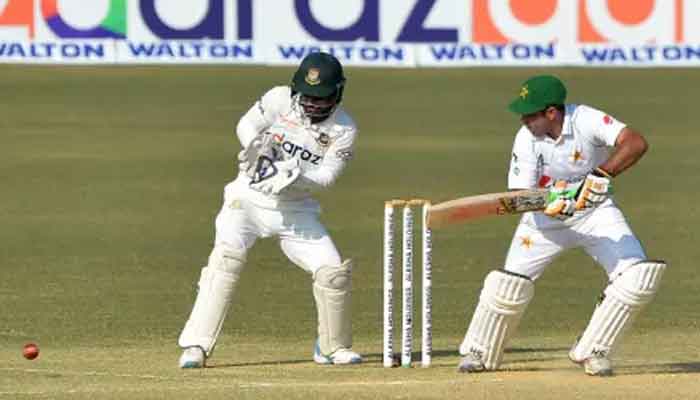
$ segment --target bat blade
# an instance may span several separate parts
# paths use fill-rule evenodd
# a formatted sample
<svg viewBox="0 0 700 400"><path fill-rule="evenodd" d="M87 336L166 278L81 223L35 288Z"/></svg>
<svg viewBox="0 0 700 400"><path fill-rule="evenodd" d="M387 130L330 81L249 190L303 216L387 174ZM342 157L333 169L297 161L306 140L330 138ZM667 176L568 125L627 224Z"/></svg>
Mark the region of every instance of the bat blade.
<svg viewBox="0 0 700 400"><path fill-rule="evenodd" d="M530 211L539 211L544 209L546 205L548 190L544 189L535 189L531 190L522 190L498 193L494 193L465 197L437 204L431 206L428 213L427 221L429 228L439 228L455 224L464 223L479 218L491 216L518 214Z"/></svg>

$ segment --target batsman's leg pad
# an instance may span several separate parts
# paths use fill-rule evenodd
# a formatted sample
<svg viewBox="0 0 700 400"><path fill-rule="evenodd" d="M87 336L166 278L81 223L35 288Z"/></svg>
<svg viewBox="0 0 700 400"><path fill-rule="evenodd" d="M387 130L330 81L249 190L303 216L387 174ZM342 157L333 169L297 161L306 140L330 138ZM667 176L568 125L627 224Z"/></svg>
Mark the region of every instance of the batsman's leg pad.
<svg viewBox="0 0 700 400"><path fill-rule="evenodd" d="M322 355L329 355L341 348L349 349L352 345L351 302L351 283L352 261L346 260L339 266L323 266L316 271L313 276L313 292L316 303L318 315L318 344Z"/></svg>
<svg viewBox="0 0 700 400"><path fill-rule="evenodd" d="M594 355L600 357L609 357L617 342L623 335L625 330L630 326L641 309L652 300L659 286L667 264L663 261L646 260L630 266L617 275L605 289L601 300L594 311L590 321L584 332L572 349L569 355L572 361L579 363Z"/></svg>
<svg viewBox="0 0 700 400"><path fill-rule="evenodd" d="M216 245L209 257L208 265L202 269L198 287L198 293L190 316L179 338L178 344L183 348L195 346L201 347L208 357L213 350L227 312L241 272L245 264L245 252L225 246Z"/></svg>
<svg viewBox="0 0 700 400"><path fill-rule="evenodd" d="M460 347L460 354L465 355L470 353L477 356L483 363L485 369L490 370L496 369L500 364L505 346L508 340L516 330L522 316L534 295L534 283L528 277L496 269L487 275L481 292L479 301L463 341Z"/></svg>

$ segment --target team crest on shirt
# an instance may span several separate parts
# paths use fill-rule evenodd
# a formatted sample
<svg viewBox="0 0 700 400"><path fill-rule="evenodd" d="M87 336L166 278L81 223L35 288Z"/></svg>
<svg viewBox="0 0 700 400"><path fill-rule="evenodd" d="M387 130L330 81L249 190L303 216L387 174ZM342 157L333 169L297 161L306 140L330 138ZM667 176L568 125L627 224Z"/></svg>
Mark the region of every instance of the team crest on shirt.
<svg viewBox="0 0 700 400"><path fill-rule="evenodd" d="M317 85L321 83L320 76L320 70L317 68L310 68L307 73L306 77L305 78L306 83L313 86Z"/></svg>
<svg viewBox="0 0 700 400"><path fill-rule="evenodd" d="M577 162L585 161L585 159L582 152L578 150L575 150L571 155L569 158L570 162L574 164L579 163Z"/></svg>
<svg viewBox="0 0 700 400"><path fill-rule="evenodd" d="M329 142L330 144L330 139L329 135L321 132L316 140L320 145L324 146L328 146Z"/></svg>

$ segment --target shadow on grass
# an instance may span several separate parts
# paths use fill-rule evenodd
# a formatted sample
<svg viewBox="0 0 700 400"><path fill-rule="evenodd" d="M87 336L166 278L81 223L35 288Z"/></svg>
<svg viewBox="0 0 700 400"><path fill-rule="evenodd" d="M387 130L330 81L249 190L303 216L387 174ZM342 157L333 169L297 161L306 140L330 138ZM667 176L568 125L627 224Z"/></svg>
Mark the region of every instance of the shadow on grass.
<svg viewBox="0 0 700 400"><path fill-rule="evenodd" d="M567 351L570 349L567 347L522 347L520 348L507 348L505 351L506 354L513 353L517 354L518 353L537 353L544 352L542 353Z"/></svg>
<svg viewBox="0 0 700 400"><path fill-rule="evenodd" d="M672 363L638 364L623 364L616 366L613 361L614 376L628 376L678 374L696 374L700 373L700 362ZM534 359L529 358L524 360L506 362L498 371L515 372L549 372L570 370L582 370L579 366L575 366L572 362L571 367L548 367L532 365L541 362L551 361L553 360L544 358Z"/></svg>
<svg viewBox="0 0 700 400"><path fill-rule="evenodd" d="M309 359L282 360L233 363L226 363L210 364L205 368L228 368L262 366L305 364L313 363L313 360ZM518 347L506 349L504 353L511 354L546 353L569 351L567 347ZM455 349L439 349L432 352L433 359L459 357L459 352ZM382 362L383 356L381 353L371 353L363 355L365 364L374 364ZM508 362L524 363L547 361L551 361L553 358L532 358L528 357L527 359ZM681 370L684 364L669 364L665 365L657 365L658 369L666 369ZM687 368L695 372L700 372L700 363L687 364ZM412 360L419 364L421 357L421 352L417 351L412 353ZM540 368L517 368L510 371L533 371L544 370ZM641 367L628 366L622 369L633 369ZM396 354L397 357L401 355Z"/></svg>
<svg viewBox="0 0 700 400"><path fill-rule="evenodd" d="M616 375L628 375L671 374L691 374L700 373L700 361L696 362L674 363L663 363L628 365L623 365L616 369Z"/></svg>
<svg viewBox="0 0 700 400"><path fill-rule="evenodd" d="M260 366L290 365L297 364L314 363L312 359L309 358L301 360L290 360L268 361L251 362L231 363L227 363L207 364L206 367L207 369L226 368L245 367Z"/></svg>
<svg viewBox="0 0 700 400"><path fill-rule="evenodd" d="M569 350L569 348L563 347L520 347L516 348L507 348L504 353L511 354L543 353L560 352L565 352ZM436 359L454 357L461 357L457 349L446 349L436 350L434 349L432 353L432 358ZM366 361L370 363L375 362L381 362L383 358L382 353L371 353L365 355ZM421 356L421 352L416 351L412 353L412 360L420 362ZM542 358L540 361L550 360L550 358ZM528 358L527 360L537 361L536 359ZM395 357L400 357L400 354L395 354Z"/></svg>
<svg viewBox="0 0 700 400"><path fill-rule="evenodd" d="M646 364L613 366L614 372L613 378L616 377L628 376L657 375L674 374L678 375L685 374L695 374L700 373L700 362L689 362L687 363L668 363ZM569 369L568 367L564 368L560 367L514 366L505 365L501 370L515 373L520 372L545 372L564 371ZM518 363L530 364L530 362L547 361L545 360L526 360ZM582 371L582 369L571 364L571 371L578 370Z"/></svg>

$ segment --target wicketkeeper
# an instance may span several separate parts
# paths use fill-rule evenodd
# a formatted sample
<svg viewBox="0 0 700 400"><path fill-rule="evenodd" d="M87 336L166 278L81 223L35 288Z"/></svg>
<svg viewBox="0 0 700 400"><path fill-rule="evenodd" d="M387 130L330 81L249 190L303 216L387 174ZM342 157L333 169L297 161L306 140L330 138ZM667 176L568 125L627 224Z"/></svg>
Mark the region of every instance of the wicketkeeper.
<svg viewBox="0 0 700 400"><path fill-rule="evenodd" d="M238 122L236 132L243 149L239 155L239 173L237 178L225 187L223 205L216 219L215 243L206 266L202 269L197 296L190 316L179 338L179 344L184 350L179 362L180 368L202 368L212 353L246 261L247 252L258 238L277 237L286 256L310 275L318 314L318 335L315 341L313 359L318 364L350 364L362 362L361 356L352 350L351 313L351 259L343 260L325 228L319 220L320 206L312 197L312 192L331 187L353 155L353 145L357 132L355 123L340 105L345 84L342 66L334 56L326 53L313 53L303 59L289 86L274 87L263 95Z"/></svg>
<svg viewBox="0 0 700 400"><path fill-rule="evenodd" d="M554 258L567 249L582 248L607 272L609 280L586 328L570 350L569 357L574 363L581 364L588 375L603 376L612 375L611 355L618 346L623 334L643 307L651 301L657 291L666 266L665 262L648 259L640 242L630 228L611 195L612 180L637 162L648 149L647 143L641 134L603 111L585 105L565 104L567 91L563 83L554 76L545 75L530 78L520 86L517 98L509 105L509 109L520 116L522 125L515 138L508 177L508 189L550 188L550 200L544 212L532 212L524 214L514 234L503 269L491 271L486 277L476 309L459 350L463 357L459 365L460 372L477 372L497 369L508 341L513 335L523 314L534 295L535 282Z"/></svg>

